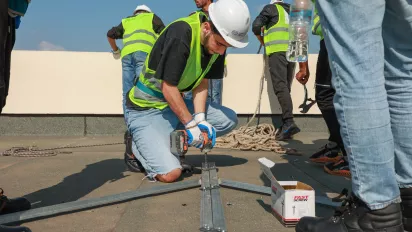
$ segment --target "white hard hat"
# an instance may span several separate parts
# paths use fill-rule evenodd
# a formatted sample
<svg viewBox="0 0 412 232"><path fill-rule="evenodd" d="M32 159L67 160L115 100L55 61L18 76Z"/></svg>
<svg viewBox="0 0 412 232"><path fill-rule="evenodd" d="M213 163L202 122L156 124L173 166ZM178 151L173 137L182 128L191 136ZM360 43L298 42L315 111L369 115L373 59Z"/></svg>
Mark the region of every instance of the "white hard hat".
<svg viewBox="0 0 412 232"><path fill-rule="evenodd" d="M238 48L245 48L248 44L248 33L250 25L250 14L247 4L242 0L219 0L216 2L211 4L208 9L210 18L212 22L221 35L225 40L228 43L232 46Z"/></svg>
<svg viewBox="0 0 412 232"><path fill-rule="evenodd" d="M138 11L139 10L143 10L148 12L152 12L150 8L148 6L144 5L140 5L138 6L137 6L134 12Z"/></svg>

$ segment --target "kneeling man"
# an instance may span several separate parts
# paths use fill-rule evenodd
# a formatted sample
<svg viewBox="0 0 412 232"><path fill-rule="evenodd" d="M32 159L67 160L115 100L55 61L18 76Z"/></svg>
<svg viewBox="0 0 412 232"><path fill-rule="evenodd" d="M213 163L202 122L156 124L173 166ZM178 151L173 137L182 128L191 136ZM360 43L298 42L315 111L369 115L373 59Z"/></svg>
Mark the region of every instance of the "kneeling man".
<svg viewBox="0 0 412 232"><path fill-rule="evenodd" d="M228 133L237 126L237 115L233 110L219 105L207 102L208 90L208 79L215 77L222 77L224 70L224 55L228 47L244 48L248 43L248 32L250 24L250 11L243 0L220 0L209 6L209 19L203 12L197 12L187 17L176 20L165 28L155 43L146 60L142 71L134 86L128 93L126 114L128 130L132 135L132 151L149 178L163 182L172 182L179 178L182 172L182 166L178 158L170 152L170 133L180 127L184 128L188 135L189 146L201 148L202 142L201 131L207 131L210 139L215 143L216 136L221 136ZM193 91L193 101L183 100L182 93Z"/></svg>

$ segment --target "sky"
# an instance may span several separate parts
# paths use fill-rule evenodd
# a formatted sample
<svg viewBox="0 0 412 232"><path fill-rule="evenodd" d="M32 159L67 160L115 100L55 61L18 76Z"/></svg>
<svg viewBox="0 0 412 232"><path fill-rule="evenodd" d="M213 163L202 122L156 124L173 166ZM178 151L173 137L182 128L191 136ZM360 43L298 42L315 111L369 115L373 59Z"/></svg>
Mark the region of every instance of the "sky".
<svg viewBox="0 0 412 232"><path fill-rule="evenodd" d="M110 52L111 50L106 37L107 32L110 28L119 24L124 17L130 16L133 12L137 5L144 4L150 7L155 14L159 16L166 25L170 23L174 20L186 16L197 9L193 0L176 0L172 1L164 0L119 0L115 1L111 0L39 0L32 1L25 16L22 18L20 28L16 31L17 35L15 50L55 50L94 52ZM256 54L259 47L259 42L253 34L250 27L249 36L249 44L246 48L238 49L231 48L226 52L229 54ZM260 12L263 7L270 2L268 0L245 0L249 8L252 22ZM319 49L319 38L311 35L310 40L309 53L317 53ZM120 48L121 40L117 41ZM292 0L284 0L289 3Z"/></svg>

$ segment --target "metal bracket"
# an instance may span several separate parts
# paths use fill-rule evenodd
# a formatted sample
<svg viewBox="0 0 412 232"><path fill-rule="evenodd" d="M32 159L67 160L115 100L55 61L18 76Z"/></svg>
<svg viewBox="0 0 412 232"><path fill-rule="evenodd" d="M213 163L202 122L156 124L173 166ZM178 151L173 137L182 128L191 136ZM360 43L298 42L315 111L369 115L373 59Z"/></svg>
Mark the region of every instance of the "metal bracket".
<svg viewBox="0 0 412 232"><path fill-rule="evenodd" d="M179 191L195 188L199 186L198 180L192 180L168 185L160 185L147 189L143 189L97 198L95 198L70 202L44 207L29 210L15 213L7 214L0 216L0 225L5 225L13 223L29 221L65 214L72 213L99 207L120 203L145 197L169 193Z"/></svg>
<svg viewBox="0 0 412 232"><path fill-rule="evenodd" d="M227 231L226 226L224 215L223 206L220 195L220 190L219 180L217 175L217 171L214 163L203 163L201 167L209 167L202 170L201 205L201 210L200 231L212 231L225 232Z"/></svg>
<svg viewBox="0 0 412 232"><path fill-rule="evenodd" d="M266 195L271 195L271 188L269 187L255 185L246 183L227 180L220 180L217 175L217 170L214 163L203 163L202 167L208 167L202 170L201 180L193 180L164 185L155 186L151 188L132 191L96 198L81 200L54 205L0 216L0 225L5 225L15 223L19 223L43 219L55 216L72 213L99 207L111 205L141 198L196 188L201 186L201 214L200 231L227 232L227 229L224 214L223 206L220 195L220 186L250 192L258 193ZM315 196L316 203L331 207L337 207L341 203L333 202L328 198L320 196Z"/></svg>

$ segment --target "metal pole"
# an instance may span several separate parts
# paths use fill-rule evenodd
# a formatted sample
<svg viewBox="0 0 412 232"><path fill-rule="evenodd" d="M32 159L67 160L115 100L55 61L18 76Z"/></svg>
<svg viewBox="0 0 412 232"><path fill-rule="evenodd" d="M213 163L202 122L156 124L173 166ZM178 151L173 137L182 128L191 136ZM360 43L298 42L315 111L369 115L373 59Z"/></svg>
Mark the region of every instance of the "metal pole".
<svg viewBox="0 0 412 232"><path fill-rule="evenodd" d="M213 222L213 224L215 231L222 232L227 232L227 230L223 206L220 194L220 189L218 177L217 175L216 168L209 170L210 174L210 178L211 190L210 189L212 200Z"/></svg>
<svg viewBox="0 0 412 232"><path fill-rule="evenodd" d="M232 188L234 189L247 191L257 193L268 195L271 195L271 188L269 187L255 185L246 183L233 181L229 180L225 180L223 179L220 185L224 187Z"/></svg>
<svg viewBox="0 0 412 232"><path fill-rule="evenodd" d="M200 227L200 231L204 232L213 230L213 222L212 203L212 199L210 189L210 179L209 172L208 168L212 166L213 165L214 167L214 164L210 163L203 163L202 165L201 194L201 198Z"/></svg>
<svg viewBox="0 0 412 232"><path fill-rule="evenodd" d="M128 201L146 197L179 191L199 187L200 185L198 180L192 180L183 182L165 185L161 185L146 189L137 190L103 197L76 201L54 205L20 212L0 216L0 224L6 225L12 223L27 221L65 214L89 209Z"/></svg>

